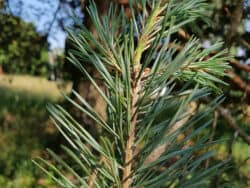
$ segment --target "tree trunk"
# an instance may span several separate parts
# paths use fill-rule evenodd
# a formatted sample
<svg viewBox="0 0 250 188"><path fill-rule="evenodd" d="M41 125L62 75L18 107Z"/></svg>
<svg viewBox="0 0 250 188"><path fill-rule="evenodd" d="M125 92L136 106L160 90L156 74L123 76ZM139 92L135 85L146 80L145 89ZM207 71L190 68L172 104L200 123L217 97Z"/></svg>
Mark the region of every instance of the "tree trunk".
<svg viewBox="0 0 250 188"><path fill-rule="evenodd" d="M102 98L90 83L79 70L70 63L66 61L64 70L69 73L73 82L73 89L81 95L96 111L99 114L106 120L106 104ZM97 135L98 129L93 121L89 118L83 113L75 109L72 113L74 114L76 119L82 124L87 127L87 128L93 135ZM96 31L91 20L90 16L87 14L86 7L89 3L87 0L84 7L81 6L81 10L83 11L84 16L84 25L93 33L96 38L97 36ZM102 1L104 0L94 0L97 7L99 16L102 17L108 12L109 6L112 1L110 0ZM86 62L81 62L84 66L94 78L97 75L97 71ZM128 3L128 0L114 0L114 2L125 6L126 15L130 14ZM65 56L68 56L69 49L74 48L70 41L66 38ZM72 99L78 101L72 94L71 97ZM99 85L100 87L104 89L104 86Z"/></svg>
<svg viewBox="0 0 250 188"><path fill-rule="evenodd" d="M66 62L65 65L64 69L70 76L73 83L73 89L83 97L96 111L99 114L105 119L106 119L106 105L104 101L87 78L75 67L69 62ZM97 136L97 133L100 131L93 120L92 120L83 113L77 109L73 109L72 113L79 122L95 136ZM97 6L100 17L106 14L110 3L110 1L96 0L95 1L95 2ZM96 32L89 15L86 12L86 8L82 9L84 15L85 15L84 21L84 25L97 37ZM96 77L97 76L97 72L94 67L90 66L87 62L82 62L83 65L88 71L92 77ZM70 41L71 40L66 39L65 56L68 56L69 50L74 47L73 46ZM71 93L71 98L77 102L79 102L76 97L72 94ZM104 89L105 88L99 84L99 86Z"/></svg>

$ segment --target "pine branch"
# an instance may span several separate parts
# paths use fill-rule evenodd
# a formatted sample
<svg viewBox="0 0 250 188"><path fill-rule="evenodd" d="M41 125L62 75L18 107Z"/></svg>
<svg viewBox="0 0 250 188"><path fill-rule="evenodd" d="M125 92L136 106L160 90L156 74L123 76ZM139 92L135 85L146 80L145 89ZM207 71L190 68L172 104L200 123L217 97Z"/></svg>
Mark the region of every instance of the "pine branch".
<svg viewBox="0 0 250 188"><path fill-rule="evenodd" d="M95 122L102 130L102 134L97 139L82 125L75 120L68 112L58 105L49 105L48 109L56 126L71 146L71 149L64 149L65 152L79 168L76 170L58 157L53 155L64 168L75 176L76 181L71 181L56 167L43 160L41 162L52 170L54 174L45 170L50 176L62 186L69 188L78 187L119 187L123 188L138 187L195 187L207 184L207 180L220 165L216 165L205 169L200 165L214 154L210 152L199 152L207 146L207 136L188 146L189 141L196 137L212 122L205 119L221 100L217 99L205 110L200 110L193 114L189 110L188 105L208 95L208 90L200 86L207 86L216 87L214 83L223 83L219 77L224 76L228 66L225 62L224 51L207 58L210 52L221 47L221 43L217 43L204 51L199 44L199 40L191 37L183 47L170 38L184 25L203 15L203 10L206 5L203 0L186 0L174 2L162 0L154 0L152 1L140 1L142 9L134 7L130 1L131 17L127 18L123 9L118 16L116 6L112 6L106 16L100 17L96 6L92 1L87 9L95 31L95 35L85 28L78 34L71 33L71 37L75 44L76 49L70 53L69 61L75 65L90 82L106 103L107 119L102 118L88 101L78 93L72 92L78 101L65 97L73 106L78 109ZM100 86L86 68L82 62L87 60L96 70L105 88L105 92ZM185 85L176 87L176 81L184 79ZM153 160L147 161L151 154L156 152L159 154ZM195 83L194 89L189 87ZM114 71L110 70L111 66Z"/></svg>

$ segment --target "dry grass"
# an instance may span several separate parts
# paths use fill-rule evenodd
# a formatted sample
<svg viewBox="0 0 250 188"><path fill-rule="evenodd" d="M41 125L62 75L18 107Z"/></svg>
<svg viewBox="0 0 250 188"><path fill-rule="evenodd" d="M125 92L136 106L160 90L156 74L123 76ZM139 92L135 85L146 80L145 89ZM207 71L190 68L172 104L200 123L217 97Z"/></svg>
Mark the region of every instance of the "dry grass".
<svg viewBox="0 0 250 188"><path fill-rule="evenodd" d="M59 81L55 82L49 81L45 78L37 77L26 75L0 75L0 87L6 88L17 91L18 92L28 92L27 94L31 95L40 96L44 98L57 99L61 97L60 91L65 91L63 92L69 93L71 89L71 84L72 83Z"/></svg>

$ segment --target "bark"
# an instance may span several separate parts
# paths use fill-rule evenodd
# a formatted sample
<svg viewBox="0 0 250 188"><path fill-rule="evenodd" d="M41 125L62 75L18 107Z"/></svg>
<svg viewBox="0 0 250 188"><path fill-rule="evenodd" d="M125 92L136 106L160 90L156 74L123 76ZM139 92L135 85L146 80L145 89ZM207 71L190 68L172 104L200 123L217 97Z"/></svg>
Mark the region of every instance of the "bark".
<svg viewBox="0 0 250 188"><path fill-rule="evenodd" d="M227 36L226 37L226 42L228 47L231 47L232 44L235 40L238 34L238 29L240 25L243 13L244 1L245 0L238 0L236 4L235 8L231 15L231 24L229 32Z"/></svg>
<svg viewBox="0 0 250 188"><path fill-rule="evenodd" d="M231 86L234 86L235 88L240 90L246 94L246 98L245 98L247 102L250 101L250 85L246 83L243 79L232 71L228 71L229 77L230 75Z"/></svg>
<svg viewBox="0 0 250 188"><path fill-rule="evenodd" d="M100 115L105 119L106 115L106 105L103 99L92 85L88 79L73 65L65 59L64 73L65 71L73 83L72 89L79 93L96 111ZM97 137L99 131L100 131L94 121L92 120L83 113L76 109L74 109L72 113L75 117L79 123L80 123L95 137ZM95 29L93 25L90 17L87 13L86 8L88 6L88 2L86 2L86 6L84 7L82 2L81 9L85 16L83 24L97 37ZM106 14L110 3L110 1L95 0L100 17ZM88 64L88 62L82 62L83 66L87 69L91 76L94 77L98 76L98 74L94 67ZM74 49L74 46L67 37L65 48L65 56L68 57L70 49ZM75 96L71 95L71 98L77 102L79 102ZM104 89L104 87L101 83L96 80L100 87Z"/></svg>
<svg viewBox="0 0 250 188"><path fill-rule="evenodd" d="M69 76L73 83L72 89L79 93L91 106L93 106L97 113L106 120L106 104L102 98L90 83L79 70L70 63L65 59L66 63L65 62L64 70ZM89 119L85 114L76 109L71 113L75 114L75 118L82 124L96 137L99 131L94 121ZM97 36L96 29L95 29L90 17L87 13L86 8L90 2L81 0L81 9L85 15L83 24L93 33L96 38ZM110 4L113 0L94 0L97 7L99 16L101 17L107 14ZM90 75L94 77L98 75L97 71L90 65L86 62L82 62L85 68L89 71ZM65 52L65 56L67 57L70 49L74 49L73 45L69 39L66 39ZM128 0L114 0L115 3L121 4L128 8ZM101 82L96 81L104 91L104 87ZM78 101L72 94L71 99ZM93 49L94 51L94 46Z"/></svg>

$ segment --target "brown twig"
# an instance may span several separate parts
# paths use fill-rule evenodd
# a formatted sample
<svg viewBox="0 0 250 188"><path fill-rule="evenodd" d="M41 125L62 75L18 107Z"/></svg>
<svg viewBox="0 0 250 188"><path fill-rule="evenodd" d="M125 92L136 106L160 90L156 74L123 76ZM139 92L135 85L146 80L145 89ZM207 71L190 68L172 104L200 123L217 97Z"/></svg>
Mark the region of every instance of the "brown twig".
<svg viewBox="0 0 250 188"><path fill-rule="evenodd" d="M229 61L230 65L231 65L236 68L247 72L250 72L250 66L246 64L244 64L238 63L240 62L235 59L233 59Z"/></svg>
<svg viewBox="0 0 250 188"><path fill-rule="evenodd" d="M137 110L137 104L139 100L140 95L139 94L141 90L141 79L139 79L136 81L135 81L140 71L139 72L140 68L138 67L134 69L133 74L134 81L132 81L132 86L131 111L130 113L131 115L130 125L128 135L128 139L126 143L125 156L124 168L123 170L122 183L121 187L124 188L129 188L130 186L133 182L133 177L131 177L132 169L132 161L134 157L134 151L135 133L136 125L138 113L136 112Z"/></svg>
<svg viewBox="0 0 250 188"><path fill-rule="evenodd" d="M219 113L224 119L227 123L228 126L233 129L236 133L236 135L239 135L246 143L250 145L250 135L248 135L245 131L240 128L242 127L239 127L234 119L231 114L229 110L221 106L219 106L215 109L217 109ZM210 100L207 98L205 98L200 101L203 102L207 104Z"/></svg>
<svg viewBox="0 0 250 188"><path fill-rule="evenodd" d="M250 50L250 44L248 42L241 38L239 41L243 46L247 48L247 50Z"/></svg>
<svg viewBox="0 0 250 188"><path fill-rule="evenodd" d="M227 123L229 127L236 131L241 138L249 145L250 145L250 135L249 135L243 130L238 126L231 114L229 110L225 108L221 107L217 107L217 108L219 111L220 115L224 118Z"/></svg>
<svg viewBox="0 0 250 188"><path fill-rule="evenodd" d="M98 174L98 172L97 168L95 168L91 175L89 177L87 183L88 181L88 187L90 188L94 188L94 184ZM99 165L100 164L102 164L104 162L104 158L103 155L100 159Z"/></svg>
<svg viewBox="0 0 250 188"><path fill-rule="evenodd" d="M240 77L233 72L232 71L228 71L228 73L232 82L233 83L234 83L237 88L243 91L248 95L250 96L250 86L241 79L241 77Z"/></svg>

